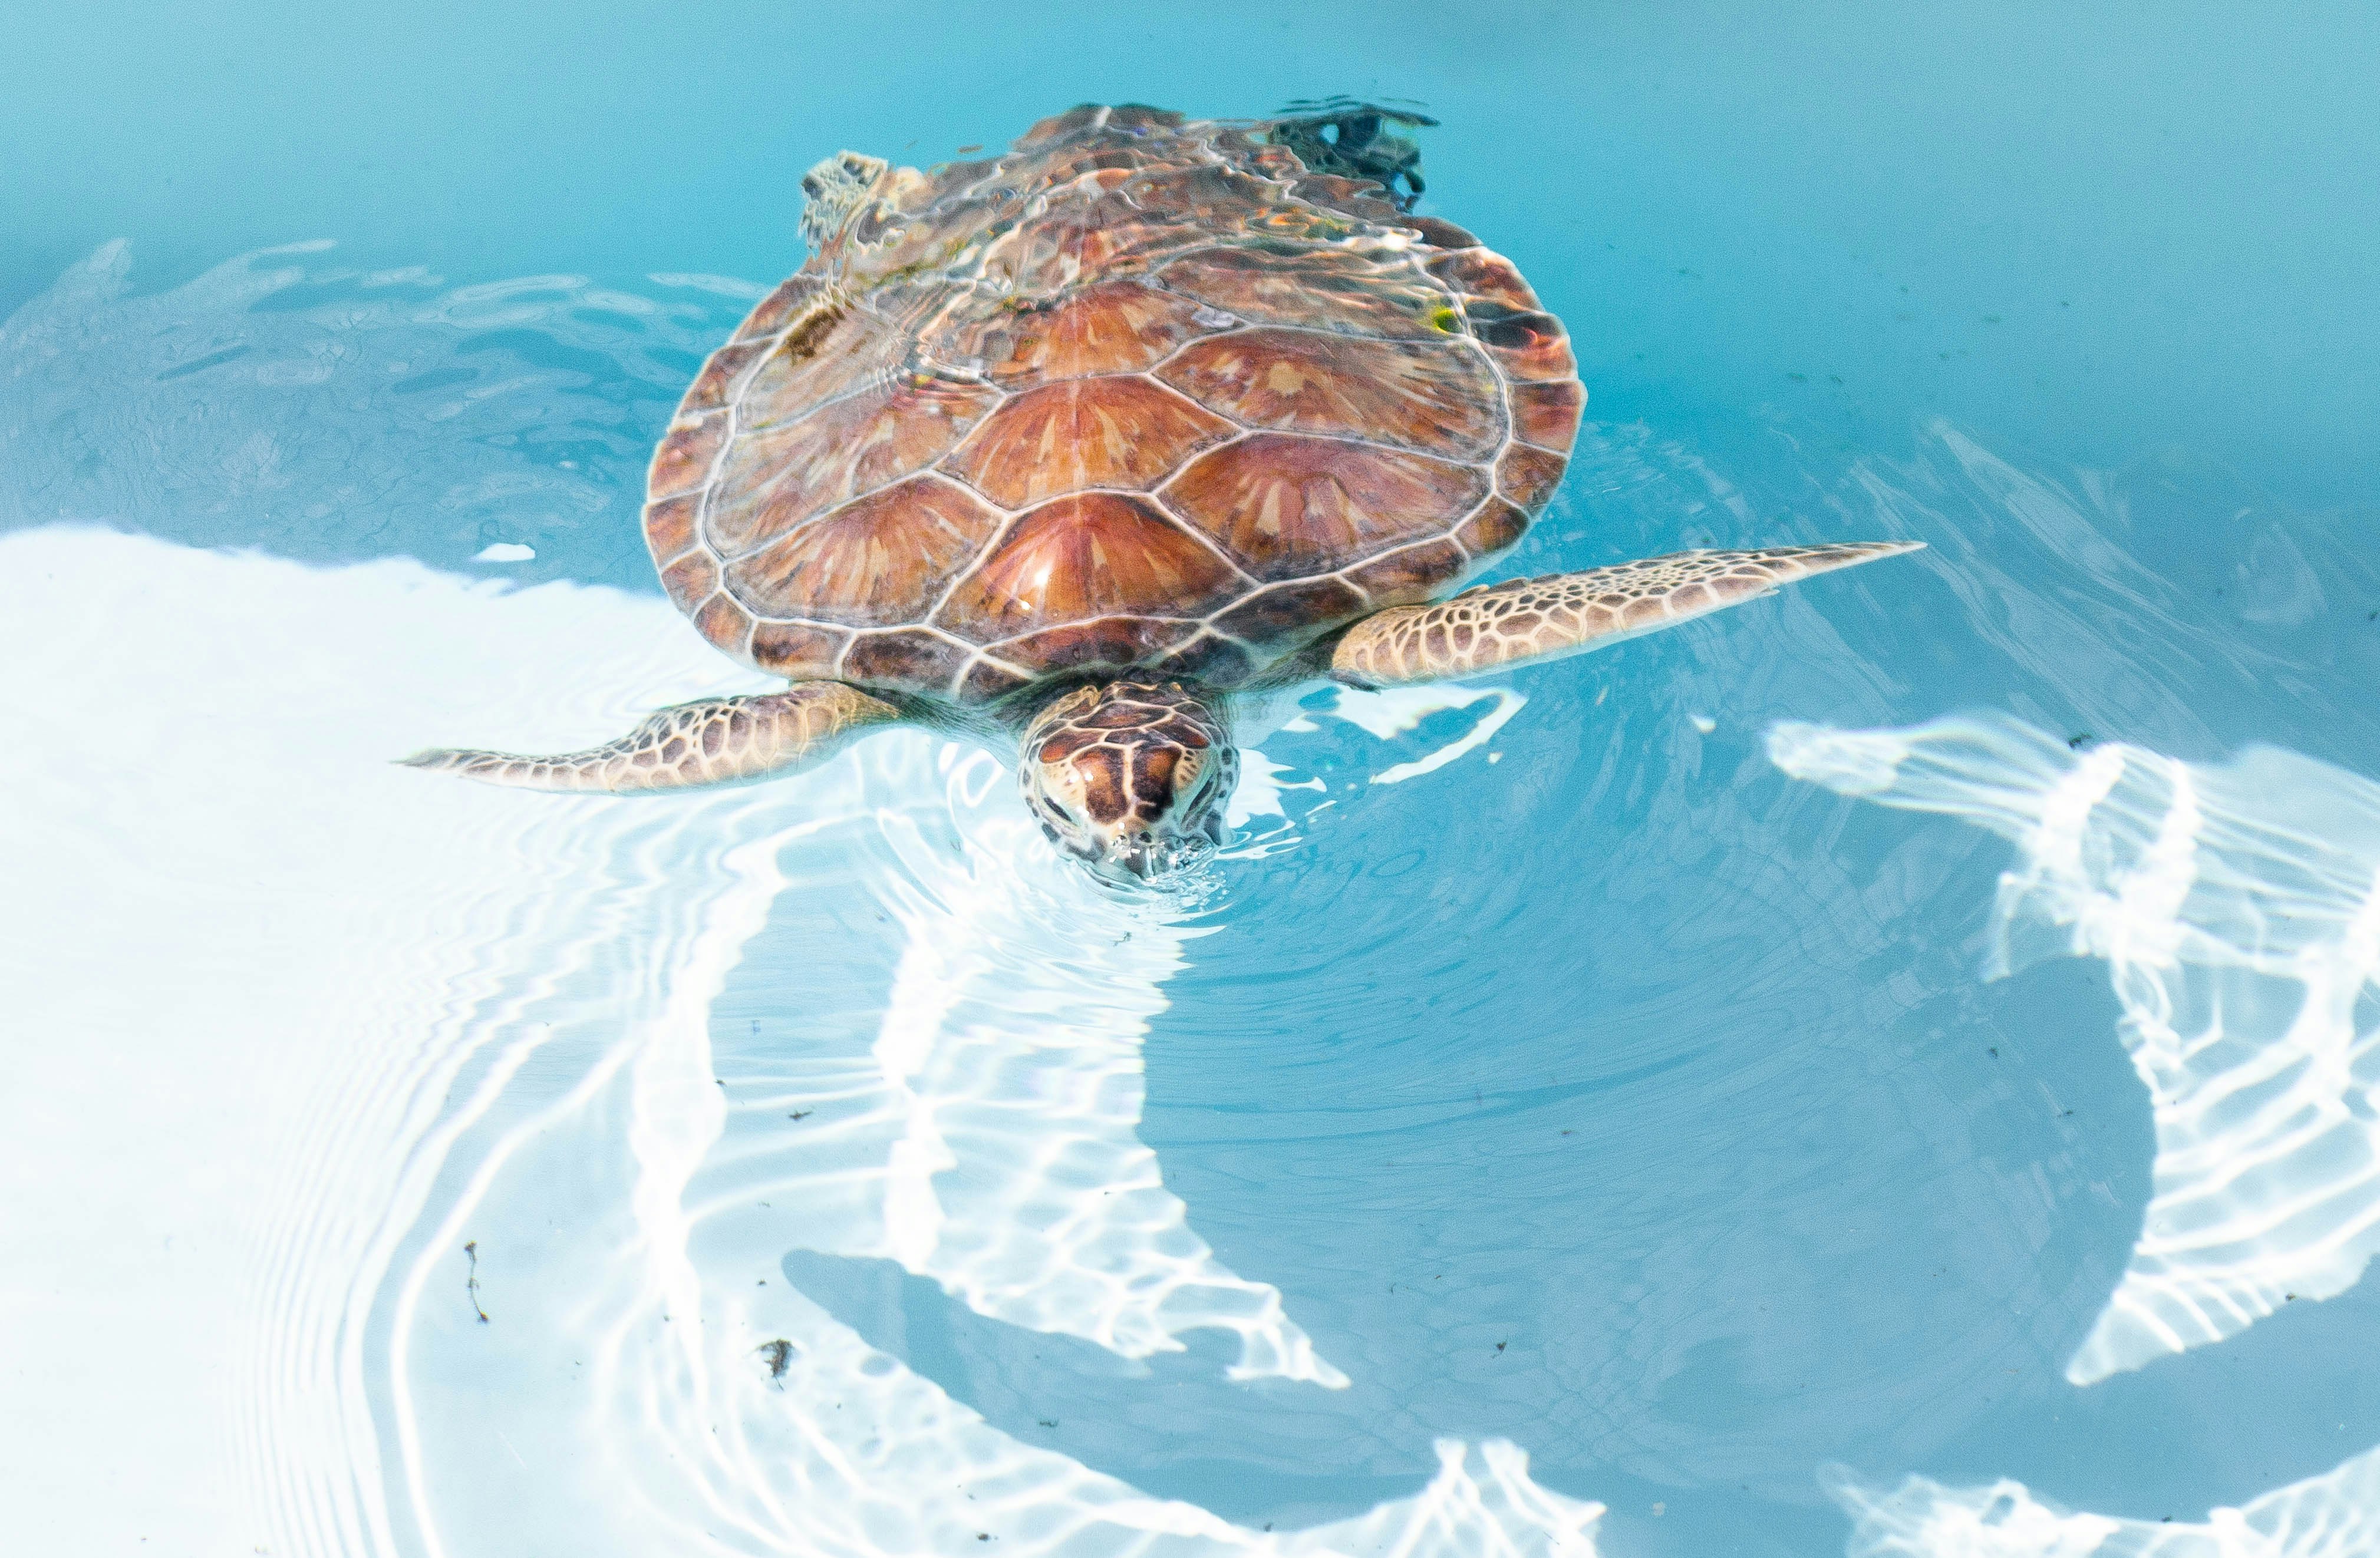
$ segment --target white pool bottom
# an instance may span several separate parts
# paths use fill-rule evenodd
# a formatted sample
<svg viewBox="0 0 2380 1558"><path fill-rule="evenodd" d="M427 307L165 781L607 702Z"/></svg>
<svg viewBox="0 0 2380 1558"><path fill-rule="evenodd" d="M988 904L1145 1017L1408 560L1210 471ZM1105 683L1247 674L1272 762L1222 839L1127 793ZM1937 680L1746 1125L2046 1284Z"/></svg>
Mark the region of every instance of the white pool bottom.
<svg viewBox="0 0 2380 1558"><path fill-rule="evenodd" d="M735 684L662 601L557 586L512 592L395 562L323 571L75 527L0 537L0 638L12 742L5 949L16 1018L0 1110L6 1366L16 1410L0 1435L0 1502L44 1551L115 1551L166 1538L198 1552L819 1552L957 1551L972 1540L1089 1553L1179 1543L1339 1552L1591 1552L1598 1506L1538 1489L1512 1445L1444 1443L1437 1479L1361 1518L1292 1535L1248 1530L1002 1434L791 1290L775 1268L786 1248L893 1259L987 1315L1144 1358L1204 1327L1236 1333L1235 1377L1325 1391L1339 1378L1268 1287L1220 1266L1139 1144L1140 1037L1180 954L1180 925L1119 909L1046 855L990 760L914 732L890 732L793 783L665 802L530 798L427 779L386 759L439 741L559 746L613 732L651 705ZM2374 1460L2369 1456L2209 1522L2145 1528L2058 1511L2017 1488L1842 1490L1860 1552L2287 1553L2368 1551ZM2047 855L2058 771L2013 784L2009 731L1928 768L1951 744L1921 732L1808 733L1778 750L1790 772L1898 804L1976 815L1986 791L2034 871L2184 923L2190 895L2124 896L2131 857ZM886 916L841 965L799 971L819 1030L777 1076L713 1076L711 1001L774 902L852 900L861 886ZM2371 1177L2325 1150L2295 1189L2347 1214L2294 1242L2289 1221L2227 1262L2296 1261L2335 1292L2362 1269ZM2367 912L2334 905L2348 1024L2228 1035L2240 1065L2265 1064L2280 1041L2336 1050L2338 1110L2369 1094L2352 967ZM1027 981L982 948L1024 931L1075 938L1100 924L1116 935ZM2134 1366L2155 1351L2137 1323L2077 1369ZM2191 963L2128 943L2080 948L2149 971ZM2174 766L2145 753L2110 761L2169 787ZM799 1152L786 1153L783 1117L808 1111Z"/></svg>

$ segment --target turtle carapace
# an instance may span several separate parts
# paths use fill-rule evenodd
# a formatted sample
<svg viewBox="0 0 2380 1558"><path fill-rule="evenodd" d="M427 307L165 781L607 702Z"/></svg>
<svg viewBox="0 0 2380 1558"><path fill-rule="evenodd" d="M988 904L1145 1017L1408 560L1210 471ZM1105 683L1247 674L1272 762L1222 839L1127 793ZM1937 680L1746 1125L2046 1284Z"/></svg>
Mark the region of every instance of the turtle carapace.
<svg viewBox="0 0 2380 1558"><path fill-rule="evenodd" d="M650 465L644 530L667 593L718 648L790 686L665 709L611 745L547 758L442 750L407 761L497 783L558 791L662 791L787 773L870 724L917 719L1013 736L1026 798L1054 840L1106 875L1150 876L1214 838L1236 769L1232 719L1256 694L1324 678L1366 688L1458 678L1577 652L1753 598L1793 579L1909 550L1905 542L1694 552L1449 593L1520 538L1561 479L1585 403L1566 332L1510 262L1451 223L1405 211L1418 170L1374 108L1259 122L1214 122L1134 105L1078 108L1037 125L1003 154L922 172L844 151L804 178L808 261L763 301L696 377Z"/></svg>

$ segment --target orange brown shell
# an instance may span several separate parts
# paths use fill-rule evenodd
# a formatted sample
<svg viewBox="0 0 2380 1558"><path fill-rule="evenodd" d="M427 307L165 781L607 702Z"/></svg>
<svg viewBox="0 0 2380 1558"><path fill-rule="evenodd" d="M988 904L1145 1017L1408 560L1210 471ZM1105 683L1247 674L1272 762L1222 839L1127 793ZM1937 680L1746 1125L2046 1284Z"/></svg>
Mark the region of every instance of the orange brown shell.
<svg viewBox="0 0 2380 1558"><path fill-rule="evenodd" d="M762 302L696 379L651 464L646 536L669 594L715 645L763 671L973 703L1065 673L1143 670L1236 686L1322 634L1383 608L1431 599L1520 537L1560 479L1585 399L1565 334L1509 262L1444 222L1400 214L1376 185L1309 173L1264 129L1132 108L1081 108L1037 126L1006 155L931 171L888 170L803 269Z"/></svg>

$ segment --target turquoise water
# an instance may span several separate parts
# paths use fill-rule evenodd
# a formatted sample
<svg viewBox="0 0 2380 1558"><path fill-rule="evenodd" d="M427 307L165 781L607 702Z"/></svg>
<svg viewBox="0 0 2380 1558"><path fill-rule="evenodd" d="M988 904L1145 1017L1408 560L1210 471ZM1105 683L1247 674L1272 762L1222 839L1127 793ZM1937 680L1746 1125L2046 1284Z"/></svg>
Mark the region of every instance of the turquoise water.
<svg viewBox="0 0 2380 1558"><path fill-rule="evenodd" d="M2379 1383L2370 1367L2380 944L2380 565L2374 565L2380 29L2355 9L1843 7L1814 20L1736 6L1112 10L602 8L562 12L54 11L18 17L0 114L0 646L10 727L0 962L23 1022L2 1027L0 1274L12 1392L0 1501L48 1552L385 1553L1286 1551L1655 1554L2347 1552L2380 1550ZM798 259L799 173L844 145L922 165L1087 99L1243 115L1338 91L1427 103L1426 203L1514 259L1574 335L1589 417L1562 495L1499 574L1583 567L1689 547L1909 537L1930 550L1598 655L1410 699L1330 694L1261 747L1219 885L1203 901L1119 902L1050 855L990 756L900 731L783 786L643 803L431 787L384 760L432 743L568 745L667 700L749 685L661 599L635 521L646 455L700 359Z"/></svg>

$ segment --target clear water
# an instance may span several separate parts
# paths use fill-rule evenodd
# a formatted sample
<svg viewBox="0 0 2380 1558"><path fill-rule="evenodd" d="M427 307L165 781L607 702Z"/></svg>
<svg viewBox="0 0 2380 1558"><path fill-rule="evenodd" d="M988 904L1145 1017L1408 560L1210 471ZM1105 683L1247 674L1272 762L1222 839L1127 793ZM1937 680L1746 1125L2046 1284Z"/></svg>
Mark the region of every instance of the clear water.
<svg viewBox="0 0 2380 1558"><path fill-rule="evenodd" d="M2374 566L2380 29L2356 8L1672 7L1259 7L411 9L403 15L19 8L0 125L0 696L6 699L0 1124L0 1505L29 1551L311 1554L1123 1552L2332 1554L2380 1551L2380 1301L2358 1279L2379 1240L2380 565ZM1503 572L1547 572L1698 545L1912 536L1931 550L1588 658L1404 698L1325 695L1249 764L1237 849L1203 898L1120 900L1050 854L991 757L900 731L783 785L663 801L553 800L429 781L385 760L431 743L565 746L671 699L748 686L658 596L634 522L645 454L697 362L798 255L798 172L842 145L927 163L1087 98L1237 115L1336 91L1426 101L1429 203L1514 257L1575 333L1591 419L1563 496Z"/></svg>

